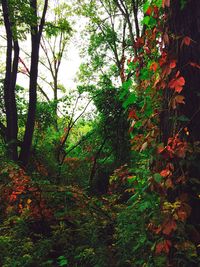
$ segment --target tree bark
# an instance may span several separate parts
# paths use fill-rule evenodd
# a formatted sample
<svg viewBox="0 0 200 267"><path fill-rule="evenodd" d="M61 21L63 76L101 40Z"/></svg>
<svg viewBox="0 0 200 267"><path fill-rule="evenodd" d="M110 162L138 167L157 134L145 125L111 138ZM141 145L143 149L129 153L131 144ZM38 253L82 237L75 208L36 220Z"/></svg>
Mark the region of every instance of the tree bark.
<svg viewBox="0 0 200 267"><path fill-rule="evenodd" d="M18 130L17 111L15 95L15 90L17 75L19 55L19 47L17 39L14 39L12 31L12 26L10 21L10 17L8 3L6 0L2 0L2 6L4 23L6 31L7 42L6 63L6 72L4 82L4 95L6 115L6 124L7 122L6 131L6 141L8 145L8 155L12 160L17 161L18 157L17 148L17 138ZM14 51L13 50L13 44L14 46Z"/></svg>
<svg viewBox="0 0 200 267"><path fill-rule="evenodd" d="M19 158L19 160L23 166L27 166L30 156L32 142L34 130L35 120L36 109L37 97L37 84L38 72L39 54L40 42L45 21L45 17L47 9L48 4L48 0L45 0L44 6L43 13L39 27L36 25L32 25L31 28L31 44L32 48L31 57L30 78L29 85L29 104L28 113L25 132L22 147ZM34 10L34 14L37 19L37 1L35 0L31 0L30 3L31 8Z"/></svg>
<svg viewBox="0 0 200 267"><path fill-rule="evenodd" d="M198 144L200 141L200 66L200 5L199 0L187 0L185 6L181 8L181 2L178 0L173 0L169 10L169 17L168 24L171 35L175 37L169 47L168 54L173 58L177 58L177 69L180 70L180 74L185 78L185 85L182 92L179 94L185 96L185 105L181 105L177 112L179 115L183 115L188 118L188 122L179 122L177 129L180 130L187 126L189 134L187 137L182 130L181 134L183 138L187 140L194 148L193 154L192 155L193 159L187 158L186 157L187 163L185 167L188 178L188 182L185 189L190 197L190 205L192 208L192 212L188 222L196 226L200 224L200 201L198 195L200 190L199 186L199 182L194 184L193 180L199 181L200 177L200 154L197 148ZM161 119L163 140L166 144L168 138L172 135L173 122L169 123L169 118L175 116L173 112L168 112ZM190 40L189 46L184 43L184 38L189 36ZM164 98L168 98L166 94Z"/></svg>

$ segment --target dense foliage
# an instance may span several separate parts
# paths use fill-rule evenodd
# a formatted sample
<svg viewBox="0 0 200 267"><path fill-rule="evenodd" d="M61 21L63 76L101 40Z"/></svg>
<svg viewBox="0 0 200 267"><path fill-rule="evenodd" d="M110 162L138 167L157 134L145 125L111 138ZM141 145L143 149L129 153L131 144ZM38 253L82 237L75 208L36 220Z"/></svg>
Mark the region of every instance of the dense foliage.
<svg viewBox="0 0 200 267"><path fill-rule="evenodd" d="M133 0L51 1L40 1L1 0L2 27L5 30L6 51L2 52L6 59L1 70L0 91L0 254L0 267L51 267L55 266L88 267L195 267L200 265L200 180L200 138L199 86L200 80L200 28L199 24L200 6L197 0ZM67 48L76 31L74 23L81 19L85 22L85 27L82 33L83 40L80 44L82 51L82 61L76 79L76 90L69 89L67 84L62 85L59 80L59 75ZM20 73L29 78L29 90L20 84ZM31 48L26 50L25 41ZM30 34L31 42L26 41Z"/></svg>

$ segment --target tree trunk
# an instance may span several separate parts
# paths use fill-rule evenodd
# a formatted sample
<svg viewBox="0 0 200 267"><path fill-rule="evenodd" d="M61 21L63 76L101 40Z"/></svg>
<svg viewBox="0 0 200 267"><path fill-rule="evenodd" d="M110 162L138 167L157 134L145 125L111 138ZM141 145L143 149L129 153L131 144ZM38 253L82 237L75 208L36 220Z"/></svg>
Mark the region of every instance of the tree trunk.
<svg viewBox="0 0 200 267"><path fill-rule="evenodd" d="M169 21L168 23L170 32L175 38L170 46L168 53L173 57L177 58L177 66L185 80L185 85L183 90L180 94L185 96L185 105L181 105L178 111L179 115L183 115L188 118L188 122L182 122L180 128L188 127L189 136L186 138L183 132L183 136L194 148L193 159L187 158L187 171L189 179L186 189L191 199L192 213L189 220L194 226L200 224L200 202L198 196L200 190L199 185L199 181L195 185L192 179L197 181L200 179L200 156L199 149L196 149L199 141L200 141L200 66L200 4L199 0L187 0L185 6L181 8L181 1L175 0L171 2L169 14ZM163 129L164 143L169 138L172 131L169 126L169 122L166 117L162 119ZM184 41L184 37L189 37L190 42L188 46ZM170 113L167 115L173 117L174 113Z"/></svg>
<svg viewBox="0 0 200 267"><path fill-rule="evenodd" d="M6 71L4 83L4 95L6 115L6 124L7 122L6 131L6 141L8 145L8 155L12 160L17 161L18 157L17 148L17 136L18 132L17 111L15 95L15 90L17 75L19 55L19 50L18 41L14 39L12 32L12 26L9 17L9 13L8 4L6 0L2 0L2 6L4 22L5 27L6 31L7 42L6 63ZM14 45L14 57L13 54L13 43Z"/></svg>
<svg viewBox="0 0 200 267"><path fill-rule="evenodd" d="M24 166L26 166L28 162L30 157L32 141L33 137L35 121L36 108L37 100L37 86L38 70L39 56L39 52L40 42L45 21L45 17L47 9L48 4L48 0L45 0L43 12L40 25L31 25L31 43L32 47L31 58L30 77L29 84L29 104L28 113L25 131L24 137L20 154L19 159L20 163ZM34 12L35 18L37 18L37 1L35 0L30 0L30 5Z"/></svg>
<svg viewBox="0 0 200 267"><path fill-rule="evenodd" d="M39 48L38 37L36 34L32 34L32 44L31 65L30 71L29 92L29 102L28 115L27 119L25 132L23 142L19 159L22 164L22 165L26 166L30 157L31 146L32 142L33 135L35 122L36 107L37 99L37 84L38 70L39 52Z"/></svg>
<svg viewBox="0 0 200 267"><path fill-rule="evenodd" d="M55 68L54 83L54 108L55 120L54 124L55 122L55 128L58 132L58 122L57 118L58 104L58 74L56 68Z"/></svg>

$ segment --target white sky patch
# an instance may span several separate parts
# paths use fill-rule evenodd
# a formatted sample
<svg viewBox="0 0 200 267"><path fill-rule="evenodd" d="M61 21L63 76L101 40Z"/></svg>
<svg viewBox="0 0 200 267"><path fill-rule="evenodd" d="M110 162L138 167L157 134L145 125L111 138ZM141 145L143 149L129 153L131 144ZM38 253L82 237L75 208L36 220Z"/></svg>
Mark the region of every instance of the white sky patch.
<svg viewBox="0 0 200 267"><path fill-rule="evenodd" d="M69 96L71 91L76 91L77 84L77 80L76 78L79 67L82 62L82 58L80 56L80 51L82 42L81 33L87 23L87 19L80 17L73 17L68 19L69 21L74 31L73 35L66 46L66 49L62 59L58 75L58 83L64 86L66 90L66 94ZM53 99L53 91L51 87L46 83L42 81L39 77L41 76L45 78L49 82L53 82L52 76L49 71L39 64L38 73L39 74L38 81L39 86L41 87L50 99ZM20 48L20 57L24 62L26 67L30 70L30 61L31 49L30 34L27 34L27 39L23 41L19 41ZM25 74L20 72L18 73L17 80L17 84L23 87L28 90L29 86L29 78L26 72L24 65L21 63L19 63L19 69L24 70ZM5 70L6 47L5 30L4 25L1 28L1 56L0 54L1 67ZM80 109L84 107L88 103L88 99L87 94L83 94L85 95L79 103L78 108L76 114L80 113ZM87 110L90 112L94 109L94 105L91 103ZM65 93L59 90L58 95L59 98L63 97ZM40 46L40 57L45 56ZM24 92L24 97L28 99L28 91ZM42 95L39 92L38 95Z"/></svg>

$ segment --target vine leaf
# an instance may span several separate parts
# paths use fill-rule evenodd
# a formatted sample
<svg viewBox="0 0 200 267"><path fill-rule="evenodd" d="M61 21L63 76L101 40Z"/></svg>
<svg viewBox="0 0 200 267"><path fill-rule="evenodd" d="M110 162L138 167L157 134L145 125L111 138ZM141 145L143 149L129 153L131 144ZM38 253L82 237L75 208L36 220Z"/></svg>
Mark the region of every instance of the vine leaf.
<svg viewBox="0 0 200 267"><path fill-rule="evenodd" d="M169 253L171 245L172 245L170 240L164 240L160 242L156 245L156 254L159 254L163 252L167 254Z"/></svg>
<svg viewBox="0 0 200 267"><path fill-rule="evenodd" d="M177 225L175 221L174 220L170 220L164 224L163 227L163 232L162 230L163 234L164 234L168 236L174 231L177 229Z"/></svg>
<svg viewBox="0 0 200 267"><path fill-rule="evenodd" d="M177 104L185 104L185 97L182 95L176 95L172 100L170 104L173 109L176 109L177 108Z"/></svg>
<svg viewBox="0 0 200 267"><path fill-rule="evenodd" d="M180 48L181 47L182 49L183 45L189 46L191 43L191 38L187 36L185 36L182 41L181 44Z"/></svg>
<svg viewBox="0 0 200 267"><path fill-rule="evenodd" d="M183 89L184 84L185 86L185 81L184 77L181 76L179 77L178 78L179 72L177 72L176 77L172 79L169 83L169 88L176 90L174 91L178 93L180 93Z"/></svg>

